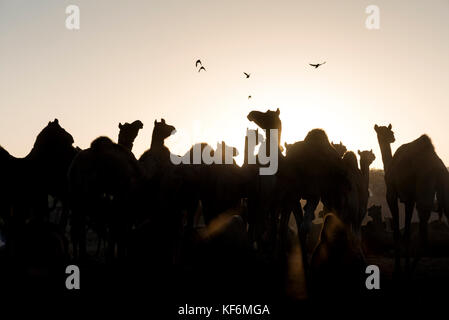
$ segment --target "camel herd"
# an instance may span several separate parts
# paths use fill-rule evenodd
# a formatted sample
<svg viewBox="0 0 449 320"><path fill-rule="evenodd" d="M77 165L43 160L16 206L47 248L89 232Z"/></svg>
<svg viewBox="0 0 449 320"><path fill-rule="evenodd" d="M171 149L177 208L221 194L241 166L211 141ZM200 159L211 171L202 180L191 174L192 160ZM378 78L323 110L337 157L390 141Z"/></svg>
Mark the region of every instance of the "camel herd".
<svg viewBox="0 0 449 320"><path fill-rule="evenodd" d="M248 158L254 155L254 148L248 150L246 142L244 165L238 166L235 162L222 164L186 163L175 164L170 160L174 156L164 142L176 129L164 120L155 121L150 148L137 159L132 151L134 141L143 125L141 121L119 124L118 144L107 137L97 137L85 151L75 147L73 137L61 127L57 119L51 122L40 132L30 153L25 158L15 158L0 146L0 231L4 244L1 249L8 258L18 264L29 261L26 254L34 234L48 230L51 247L49 257L81 262L88 257L88 233L95 232L99 243L104 240L106 261L134 258L146 247L141 245L146 241L157 242L158 246L152 246L152 256L176 264L182 262L197 232L199 219L204 219L206 234L210 235L222 228L235 229L232 239L245 239L251 250L269 256L278 256L285 252L291 241L289 222L292 212L296 223L297 238L292 241L300 244L303 262L312 283L329 283L323 273L328 275L331 258L354 266L363 265L364 256L360 245L362 220L366 217L369 195L369 167L376 158L372 150L358 151L359 159L341 143L332 144L323 129L312 129L303 140L290 144L280 145L282 126L279 109L264 112L252 111L247 118L266 133L251 132L262 146L256 158L263 152L269 152L270 143L277 143L278 171L273 175L260 175L258 169L264 164L248 162ZM400 272L400 246L405 245L406 268L410 268L410 234L411 218L415 205L419 214L422 249L426 251L428 220L437 198L439 214L449 214L449 176L445 165L437 155L429 138L425 135L398 148L393 156L390 145L395 141L392 126L375 126L385 170L386 196L392 219L393 237L395 249L395 271ZM324 221L318 242L312 255L308 255L307 247L317 206L321 202L324 206ZM58 224L49 226L49 195L61 204L63 214ZM398 199L404 204L406 213L404 239L400 236ZM229 150L234 157L238 151L222 142L216 150L204 143L192 147L209 148L211 153ZM277 129L277 138L270 136L271 129Z"/></svg>

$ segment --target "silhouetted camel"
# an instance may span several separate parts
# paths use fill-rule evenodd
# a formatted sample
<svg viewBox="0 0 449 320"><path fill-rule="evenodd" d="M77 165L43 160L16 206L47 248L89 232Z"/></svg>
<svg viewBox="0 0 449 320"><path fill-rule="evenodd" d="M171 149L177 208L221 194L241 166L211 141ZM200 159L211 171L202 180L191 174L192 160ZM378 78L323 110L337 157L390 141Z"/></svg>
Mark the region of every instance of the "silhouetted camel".
<svg viewBox="0 0 449 320"><path fill-rule="evenodd" d="M347 150L346 146L342 144L341 140L339 144L338 144L331 142L331 144L337 152L341 159L344 155L347 151ZM328 208L324 206L323 209L322 216L323 214L322 219L327 213L331 213L331 210Z"/></svg>
<svg viewBox="0 0 449 320"><path fill-rule="evenodd" d="M365 180L360 169L358 167L357 158L355 154L351 151L347 151L343 156L342 160L346 168L346 172L350 177L352 195L354 196L349 199L354 201L357 196L357 203L352 204L351 207L358 208L358 214L350 219L351 224L357 236L360 236L360 229L362 221L366 214L366 210L367 200L369 196L369 192L367 187L365 187Z"/></svg>
<svg viewBox="0 0 449 320"><path fill-rule="evenodd" d="M167 124L164 118L159 122L155 119L154 124L150 149L146 150L141 156L139 160L143 167L147 178L151 178L158 172L164 171L164 169L171 165L170 157L170 153L169 149L165 145L165 140L170 136L176 132L175 127Z"/></svg>
<svg viewBox="0 0 449 320"><path fill-rule="evenodd" d="M15 256L18 250L27 250L33 240L28 236L31 230L45 236L49 235L45 230L59 231L48 225L48 194L65 202L67 198L67 170L77 151L73 146L74 138L59 125L57 118L46 126L38 135L30 153L25 158L16 158L12 156L4 149L0 147L0 174L2 178L0 186L0 216L5 224L4 229L6 246L10 254ZM64 238L61 231L58 238Z"/></svg>
<svg viewBox="0 0 449 320"><path fill-rule="evenodd" d="M314 129L309 132L304 140L289 146L283 166L285 175L295 180L289 183L290 188L295 190L296 197L307 200L304 210L304 217L299 230L300 240L305 252L307 236L311 228L315 210L320 200L326 208L337 214L342 221L358 233L360 226L360 193L357 163L355 155L342 159L330 143L325 132L320 129Z"/></svg>
<svg viewBox="0 0 449 320"><path fill-rule="evenodd" d="M118 144L124 147L132 153L133 144L139 132L139 130L143 128L143 123L139 120L137 120L132 123L119 123L118 127L120 129L118 137ZM96 255L98 256L100 252L101 246L102 241L106 247L107 243L107 226L104 219L102 220L96 219L96 221L91 221L89 225L97 234L98 240L97 247L97 251Z"/></svg>
<svg viewBox="0 0 449 320"><path fill-rule="evenodd" d="M362 214L362 220L366 214L369 196L369 168L372 163L375 159L375 156L372 150L368 151L362 151L358 150L358 153L360 157L360 168L362 176L363 182L362 196L363 196L361 204Z"/></svg>
<svg viewBox="0 0 449 320"><path fill-rule="evenodd" d="M398 200L405 204L405 228L404 235L406 262L406 268L410 271L410 225L415 203L420 221L420 233L423 251L427 246L427 234L428 222L436 194L441 207L448 216L449 205L448 172L446 167L436 153L430 139L427 135L423 135L417 139L398 148L393 157L390 144L396 140L391 125L387 126L374 126L378 139L385 171L385 181L387 189L386 196L388 205L393 218L393 222L395 249L395 273L400 272L400 240Z"/></svg>
<svg viewBox="0 0 449 320"><path fill-rule="evenodd" d="M87 219L108 227L108 256L113 257L116 244L119 256L125 255L125 243L135 214L134 205L135 195L140 186L143 175L143 170L134 156L127 148L113 142L108 137L99 137L92 142L89 148L78 153L71 165L68 172L72 209L71 231L75 257L84 257L86 253L86 225Z"/></svg>
<svg viewBox="0 0 449 320"><path fill-rule="evenodd" d="M259 246L264 243L264 245L273 246L276 239L277 225L277 219L279 214L281 193L282 189L278 181L278 175L283 157L282 153L283 149L280 143L282 128L282 123L279 116L280 112L279 108L275 111L267 110L266 112L252 111L248 114L247 119L253 122L265 131L265 142L259 147L258 159L263 155L270 157L270 147L271 143L276 143L277 151L278 173L274 175L261 175L256 171L254 177L249 187L248 204L248 214L249 230L251 239L256 242ZM271 129L277 130L277 141L271 135Z"/></svg>
<svg viewBox="0 0 449 320"><path fill-rule="evenodd" d="M238 149L228 146L224 142L217 144L217 149L213 150L208 144L204 143L195 145L182 157L189 159L190 164L179 164L176 173L181 176L183 180L183 192L185 201L187 205L187 228L193 228L193 216L196 211L201 200L202 210L206 225L219 214L229 209L239 206L243 191L244 176L242 171L233 158L238 155ZM205 163L203 158L195 159L194 154L195 150L199 150L203 153L208 152L210 156L222 163ZM230 158L226 159L225 154Z"/></svg>
<svg viewBox="0 0 449 320"><path fill-rule="evenodd" d="M118 144L122 145L130 151L132 151L134 141L138 134L139 130L143 128L143 123L139 120L137 120L132 123L127 123L123 124L119 123L119 128L120 130L118 138Z"/></svg>

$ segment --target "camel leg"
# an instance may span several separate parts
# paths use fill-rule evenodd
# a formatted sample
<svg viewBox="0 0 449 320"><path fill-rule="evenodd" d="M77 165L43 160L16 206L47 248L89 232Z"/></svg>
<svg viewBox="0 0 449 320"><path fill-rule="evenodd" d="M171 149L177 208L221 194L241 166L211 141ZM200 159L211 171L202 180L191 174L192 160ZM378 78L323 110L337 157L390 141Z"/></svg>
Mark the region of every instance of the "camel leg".
<svg viewBox="0 0 449 320"><path fill-rule="evenodd" d="M303 232L307 233L311 230L312 222L315 216L314 213L317 206L318 206L319 200L318 198L313 198L311 199L307 199L307 203L304 207L304 215L303 220L301 226L301 230L302 228Z"/></svg>
<svg viewBox="0 0 449 320"><path fill-rule="evenodd" d="M303 211L299 199L298 199L294 202L293 207L293 215L294 215L297 228L298 236L298 240L300 244L302 253L303 263L305 270L309 269L308 268L308 264L307 249L305 244L301 239L300 229L303 222Z"/></svg>
<svg viewBox="0 0 449 320"><path fill-rule="evenodd" d="M303 213L300 201L299 200L295 200L293 204L293 212L297 228L298 236L303 222Z"/></svg>
<svg viewBox="0 0 449 320"><path fill-rule="evenodd" d="M392 215L393 231L394 235L395 257L395 261L394 274L398 275L400 272L400 240L399 217L399 212L398 203L396 195L392 193L387 191L387 201L390 211Z"/></svg>
<svg viewBox="0 0 449 320"><path fill-rule="evenodd" d="M314 218L314 214L315 210L318 205L319 201L319 198L314 198L310 199L307 199L307 203L304 207L304 216L300 229L300 243L305 247L303 248L307 248L307 236L310 231L312 226L312 222ZM304 250L304 254L306 254L307 250Z"/></svg>
<svg viewBox="0 0 449 320"><path fill-rule="evenodd" d="M427 209L420 209L418 210L419 220L420 241L421 242L420 255L421 256L422 256L427 253L428 245L428 222L430 217L431 211Z"/></svg>
<svg viewBox="0 0 449 320"><path fill-rule="evenodd" d="M410 237L411 229L410 231L411 221L415 204L415 203L411 201L405 203L405 228L404 232L405 252L406 257L405 265L407 273L410 274Z"/></svg>
<svg viewBox="0 0 449 320"><path fill-rule="evenodd" d="M285 206L281 211L280 228L279 232L280 246L280 251L281 253L284 249L285 251L288 235L288 224L291 213L291 209L290 202L289 200L288 202Z"/></svg>

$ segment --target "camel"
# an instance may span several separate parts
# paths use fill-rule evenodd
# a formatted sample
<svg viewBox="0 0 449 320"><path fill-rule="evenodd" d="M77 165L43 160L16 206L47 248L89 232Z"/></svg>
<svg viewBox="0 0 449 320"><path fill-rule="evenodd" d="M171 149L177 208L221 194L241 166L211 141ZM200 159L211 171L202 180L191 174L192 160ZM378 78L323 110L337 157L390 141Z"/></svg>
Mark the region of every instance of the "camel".
<svg viewBox="0 0 449 320"><path fill-rule="evenodd" d="M355 208L358 208L359 213L357 215L351 216L349 222L352 226L355 233L360 239L360 226L366 214L366 209L369 196L368 185L369 182L369 166L374 159L371 158L372 152L368 152L363 153L364 157L363 161L363 166L369 165L364 170L368 172L365 172L367 176L365 176L363 171L359 169L356 156L352 151L345 151L347 148L340 143L339 145L331 143L336 150L338 154L342 159L343 165L350 182L352 195L348 200L353 203L348 206ZM331 213L333 211L325 206L323 208L323 214ZM369 157L369 159L365 159L365 157ZM344 150L344 154L341 154ZM364 162L371 161L368 163ZM360 151L358 151L359 155Z"/></svg>
<svg viewBox="0 0 449 320"><path fill-rule="evenodd" d="M234 157L238 155L238 150L227 145L223 141L217 144L217 149L213 150L207 143L200 143L193 146L182 158L189 160L188 164L181 163L177 168L177 173L182 176L183 182L183 191L187 212L187 228L193 228L193 215L197 210L200 200L206 226L219 214L227 210L238 206L242 197L243 189L243 182L245 178L241 169L236 163ZM201 154L209 153L210 157L215 159L216 163L206 163L203 158L195 159L194 151L201 151Z"/></svg>
<svg viewBox="0 0 449 320"><path fill-rule="evenodd" d="M31 151L23 158L15 158L0 146L0 175L2 179L0 186L0 217L4 224L4 233L6 248L11 255L16 256L18 249L23 255L25 250L29 250L33 240L30 236L30 232L46 237L62 240L64 236L61 230L48 222L48 194L65 202L67 195L67 170L77 151L73 146L73 137L60 126L58 119L50 122L38 135Z"/></svg>
<svg viewBox="0 0 449 320"><path fill-rule="evenodd" d="M357 227L354 219L358 212L357 195L355 194L357 190L354 186L354 177L348 175L348 168L356 169L357 165L356 160L352 157L352 163L349 159L342 159L330 143L325 132L320 129L313 129L307 135L305 139L290 146L286 156L286 165L299 184L300 193L302 198L308 200L305 207L303 230L306 234L310 228L314 216L314 212L320 199L326 207L337 213L344 222L352 224Z"/></svg>
<svg viewBox="0 0 449 320"><path fill-rule="evenodd" d="M346 172L350 177L351 189L353 196L350 200L358 202L353 204L353 206L358 208L358 214L355 216L350 218L350 222L356 235L360 237L360 229L362 221L366 213L366 208L367 200L369 196L368 188L365 188L364 183L365 181L361 171L358 166L357 158L354 152L348 150L343 156L342 160L346 168Z"/></svg>
<svg viewBox="0 0 449 320"><path fill-rule="evenodd" d="M132 123L123 123L125 124L119 123L119 130L120 128L118 139L118 143L126 148L130 151L132 151L134 141L138 134L139 130L143 128L143 123L139 120L137 120Z"/></svg>
<svg viewBox="0 0 449 320"><path fill-rule="evenodd" d="M261 146L257 158L260 161L261 156L271 157L271 144L276 142L277 152L278 172L274 175L262 175L255 173L252 180L249 185L248 196L248 214L249 230L252 241L259 245L263 243L269 246L274 244L276 237L277 212L280 207L281 189L278 179L279 173L283 159L282 153L283 149L280 144L282 128L282 123L280 119L280 109L275 111L267 110L266 112L252 111L247 115L247 119L253 122L265 131L265 142ZM271 129L277 130L277 141L273 141L274 139L271 135ZM301 219L298 213L297 222ZM257 166L262 167L262 165Z"/></svg>
<svg viewBox="0 0 449 320"><path fill-rule="evenodd" d="M391 123L387 126L380 126L376 124L373 129L376 131L384 166L386 189L386 199L393 218L393 225L395 249L395 275L399 274L401 269L400 260L400 240L398 199L405 204L405 226L404 235L406 266L407 271L410 271L410 228L412 216L415 204L418 212L420 227L419 225L422 252L426 251L427 245L427 234L428 222L434 203L434 199L436 194L442 210L448 215L449 201L449 174L447 168L436 153L429 137L425 134L413 141L400 146L393 155L391 149L391 143L395 142L395 138Z"/></svg>
<svg viewBox="0 0 449 320"><path fill-rule="evenodd" d="M139 159L139 161L142 165L145 171L146 178L151 178L158 172L166 168L171 165L170 158L170 153L169 149L165 145L165 139L166 139L176 132L175 127L170 125L166 123L165 119L161 119L159 123L156 119L154 122L154 128L152 133L152 137L150 149L146 150Z"/></svg>
<svg viewBox="0 0 449 320"><path fill-rule="evenodd" d="M118 249L118 256L124 256L126 238L135 217L135 197L142 181L143 171L140 165L130 150L123 146L115 143L107 137L99 137L92 142L89 148L78 153L71 164L68 172L72 211L71 232L75 258L84 258L86 254L86 225L88 219L109 228L108 237L108 256L113 257L116 244Z"/></svg>
<svg viewBox="0 0 449 320"><path fill-rule="evenodd" d="M323 129L313 129L308 133L303 141L299 141L291 145L287 145L287 153L281 170L282 176L292 179L288 184L290 191L290 208L283 211L287 215L281 219L281 230L284 230L292 209L297 211L298 221L302 216L302 222L298 228L301 245L303 249L303 261L307 264L307 241L315 214L320 199L326 209L334 213L359 237L361 224L360 200L361 174L358 169L356 157L352 152L346 153L342 158L330 143L326 134ZM304 215L300 214L302 209L298 202L301 198L305 200Z"/></svg>
<svg viewBox="0 0 449 320"><path fill-rule="evenodd" d="M58 119L49 122L49 123L39 134L30 153L25 158L16 158L10 155L4 148L0 147L0 168L3 179L1 187L1 197L5 197L2 203L6 205L9 215L14 215L14 211L27 206L26 203L31 204L32 210L31 214L41 218L47 213L48 205L47 195L65 199L67 188L66 172L77 150L73 147L73 137L60 126ZM24 202L23 199L29 199Z"/></svg>
<svg viewBox="0 0 449 320"><path fill-rule="evenodd" d="M368 203L369 195L369 168L375 159L375 156L371 148L371 150L367 151L369 150L362 151L358 150L358 153L360 157L360 168L362 176L363 182L363 186L362 193L363 191L363 196L361 204L362 214L362 219L365 217Z"/></svg>

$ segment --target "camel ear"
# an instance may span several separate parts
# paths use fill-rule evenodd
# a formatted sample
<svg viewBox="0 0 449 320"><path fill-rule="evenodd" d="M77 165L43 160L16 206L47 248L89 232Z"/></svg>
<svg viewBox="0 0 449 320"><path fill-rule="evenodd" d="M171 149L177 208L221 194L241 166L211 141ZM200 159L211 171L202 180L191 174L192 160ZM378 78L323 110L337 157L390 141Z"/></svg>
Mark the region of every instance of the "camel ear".
<svg viewBox="0 0 449 320"><path fill-rule="evenodd" d="M392 127L391 122L388 127L388 129L390 129L391 131Z"/></svg>
<svg viewBox="0 0 449 320"><path fill-rule="evenodd" d="M358 149L358 154L361 155L361 151L359 150Z"/></svg>
<svg viewBox="0 0 449 320"><path fill-rule="evenodd" d="M164 125L165 123L165 119L162 118L161 121Z"/></svg>
<svg viewBox="0 0 449 320"><path fill-rule="evenodd" d="M379 127L377 126L379 125L375 124L374 128L377 133Z"/></svg>
<svg viewBox="0 0 449 320"><path fill-rule="evenodd" d="M371 148L370 152L372 153L373 152Z"/></svg>
<svg viewBox="0 0 449 320"><path fill-rule="evenodd" d="M279 108L277 108L276 113L278 115L280 115L280 111Z"/></svg>
<svg viewBox="0 0 449 320"><path fill-rule="evenodd" d="M118 129L122 129L123 126L120 122L118 127L120 128Z"/></svg>
<svg viewBox="0 0 449 320"><path fill-rule="evenodd" d="M59 123L57 118L55 118L54 123L58 124Z"/></svg>
<svg viewBox="0 0 449 320"><path fill-rule="evenodd" d="M154 125L158 124L157 123L157 119L155 120L154 121Z"/></svg>

